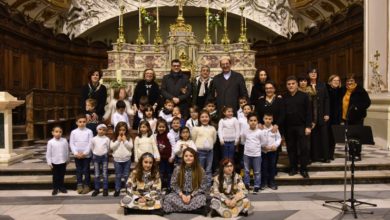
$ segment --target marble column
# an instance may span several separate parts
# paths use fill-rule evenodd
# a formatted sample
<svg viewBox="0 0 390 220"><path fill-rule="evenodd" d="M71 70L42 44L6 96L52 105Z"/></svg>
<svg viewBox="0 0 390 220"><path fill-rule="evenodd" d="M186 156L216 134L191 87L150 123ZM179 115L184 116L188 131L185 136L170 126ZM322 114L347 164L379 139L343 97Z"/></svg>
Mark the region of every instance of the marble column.
<svg viewBox="0 0 390 220"><path fill-rule="evenodd" d="M390 149L390 91L389 87L390 83L390 71L389 67L390 59L389 53L390 37L390 23L389 19L390 11L390 0L364 0L364 67L364 87L369 92L372 103L369 109L365 124L372 127L376 145L384 149ZM377 84L374 78L375 76L375 71L370 62L374 62L379 65L377 69L380 77L381 82ZM380 85L380 89L374 89L376 88Z"/></svg>

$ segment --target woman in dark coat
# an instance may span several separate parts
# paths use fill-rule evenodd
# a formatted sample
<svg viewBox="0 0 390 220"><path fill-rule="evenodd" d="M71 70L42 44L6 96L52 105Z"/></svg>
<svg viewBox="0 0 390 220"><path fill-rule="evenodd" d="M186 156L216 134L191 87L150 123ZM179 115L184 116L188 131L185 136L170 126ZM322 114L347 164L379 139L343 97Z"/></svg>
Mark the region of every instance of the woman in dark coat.
<svg viewBox="0 0 390 220"><path fill-rule="evenodd" d="M342 111L341 104L342 100L341 87L341 80L339 76L337 75L331 75L328 80L327 88L329 96L329 117L330 117L328 125L329 147L329 158L334 161L335 142L332 130L332 126L341 124L341 117Z"/></svg>
<svg viewBox="0 0 390 220"><path fill-rule="evenodd" d="M253 81L253 85L250 96L250 104L252 105L256 105L260 97L265 95L265 91L264 86L265 88L265 82L270 80L270 78L267 73L266 70L262 69L258 69L255 74Z"/></svg>
<svg viewBox="0 0 390 220"><path fill-rule="evenodd" d="M137 105L137 108L139 108L139 102L141 97L144 96L148 97L149 104L153 106L157 106L158 103L159 105L160 96L161 98L161 93L158 85L155 81L155 73L153 69L145 69L144 71L144 75L142 80L138 81L134 90L134 94L133 96L132 103Z"/></svg>
<svg viewBox="0 0 390 220"><path fill-rule="evenodd" d="M313 162L318 161L329 163L330 161L329 153L328 136L328 129L327 125L329 118L329 97L327 89L325 83L319 81L319 77L317 69L312 69L307 72L309 79L309 86L316 90L316 94L313 98L317 108L313 114L317 115L316 121L313 121L314 127L311 132L311 158Z"/></svg>
<svg viewBox="0 0 390 220"><path fill-rule="evenodd" d="M92 115L92 119L101 120L105 112L104 108L106 104L107 95L107 91L106 87L102 84L98 83L101 78L103 74L100 70L93 70L88 73L88 77L89 81L87 85L83 86L81 92L81 106L83 110L84 113L86 113L85 106L86 106L85 101L90 98L96 100L95 114L94 112Z"/></svg>
<svg viewBox="0 0 390 220"><path fill-rule="evenodd" d="M342 112L342 120L350 125L364 125L364 119L367 115L367 108L371 105L371 101L368 94L364 88L358 85L355 80L355 76L352 74L347 77L346 82L346 86L342 88L342 106L341 104ZM356 160L361 160L361 144L357 145L354 153ZM352 148L350 148L350 159L352 154Z"/></svg>

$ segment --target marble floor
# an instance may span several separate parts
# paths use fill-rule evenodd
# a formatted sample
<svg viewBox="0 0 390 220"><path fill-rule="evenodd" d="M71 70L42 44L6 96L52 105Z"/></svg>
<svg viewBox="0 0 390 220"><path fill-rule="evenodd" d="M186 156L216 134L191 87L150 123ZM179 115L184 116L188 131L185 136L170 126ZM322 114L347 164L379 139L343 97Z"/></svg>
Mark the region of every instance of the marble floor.
<svg viewBox="0 0 390 220"><path fill-rule="evenodd" d="M119 198L112 197L112 191L109 197L98 196L93 198L89 195L77 195L75 191L71 190L66 194L60 194L56 196L51 196L51 190L2 190L0 193L0 219L21 219L26 220L67 219L71 220L86 219L106 220L113 219L143 219L152 220L156 219L189 220L207 219L206 217L188 214L171 214L163 217L139 215L124 216L123 211L119 205ZM343 185L315 185L313 186L280 186L277 191L267 189L256 195L249 195L254 208L253 213L247 217L239 217L238 219L263 219L314 220L337 219L353 219L353 215L349 214L341 216L338 209L323 206L325 200L343 199ZM390 219L390 184L358 184L356 188L355 198L359 200L377 204L377 207L359 206L358 211L373 211L373 214L358 214L358 219ZM348 194L347 199L351 196Z"/></svg>

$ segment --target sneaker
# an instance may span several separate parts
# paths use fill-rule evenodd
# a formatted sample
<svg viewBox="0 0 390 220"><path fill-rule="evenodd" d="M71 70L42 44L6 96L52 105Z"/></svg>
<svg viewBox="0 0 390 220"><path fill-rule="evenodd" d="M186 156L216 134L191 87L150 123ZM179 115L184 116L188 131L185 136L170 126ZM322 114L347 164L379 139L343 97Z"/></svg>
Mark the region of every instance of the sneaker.
<svg viewBox="0 0 390 220"><path fill-rule="evenodd" d="M55 188L52 192L52 196L57 195L58 194L58 190L56 189Z"/></svg>
<svg viewBox="0 0 390 220"><path fill-rule="evenodd" d="M260 190L265 190L266 186L265 185L261 185L260 188Z"/></svg>
<svg viewBox="0 0 390 220"><path fill-rule="evenodd" d="M103 191L103 196L108 196L108 191L109 190L105 189Z"/></svg>
<svg viewBox="0 0 390 220"><path fill-rule="evenodd" d="M82 194L83 190L83 186L82 185L78 185L77 188L77 192L78 194Z"/></svg>
<svg viewBox="0 0 390 220"><path fill-rule="evenodd" d="M120 190L116 191L115 190L114 197L118 197L120 194Z"/></svg>
<svg viewBox="0 0 390 220"><path fill-rule="evenodd" d="M58 190L62 193L65 193L66 195L67 191L65 188L61 188L61 189Z"/></svg>
<svg viewBox="0 0 390 220"><path fill-rule="evenodd" d="M98 195L99 194L99 190L94 190L93 194L92 192L92 197L94 197Z"/></svg>
<svg viewBox="0 0 390 220"><path fill-rule="evenodd" d="M253 194L257 194L259 191L259 187L254 187Z"/></svg>
<svg viewBox="0 0 390 220"><path fill-rule="evenodd" d="M85 186L82 192L82 194L87 194L91 191L89 187L90 186Z"/></svg>

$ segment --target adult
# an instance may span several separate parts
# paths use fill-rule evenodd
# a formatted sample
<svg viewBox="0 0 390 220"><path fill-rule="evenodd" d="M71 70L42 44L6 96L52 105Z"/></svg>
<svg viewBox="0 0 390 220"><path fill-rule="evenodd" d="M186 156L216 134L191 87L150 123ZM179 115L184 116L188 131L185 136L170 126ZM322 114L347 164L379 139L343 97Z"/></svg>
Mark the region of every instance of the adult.
<svg viewBox="0 0 390 220"><path fill-rule="evenodd" d="M289 175L292 176L297 174L298 166L298 158L300 165L300 174L305 178L309 178L307 167L308 162L309 158L309 151L307 143L307 139L311 132L311 108L308 95L303 92L298 91L298 82L296 76L291 76L287 78L286 82L288 93L284 97L286 109L285 121L286 129L286 136L287 149L290 165L290 170Z"/></svg>
<svg viewBox="0 0 390 220"><path fill-rule="evenodd" d="M218 112L220 112L224 106L232 106L234 114L236 114L239 108L238 99L241 97L248 97L248 93L245 85L245 81L243 76L239 73L231 70L231 61L229 57L225 57L220 60L220 65L222 72L213 78L213 86L209 97L216 99Z"/></svg>
<svg viewBox="0 0 390 220"><path fill-rule="evenodd" d="M160 91L159 86L155 80L156 78L155 73L153 69L148 68L144 70L143 76L142 80L138 81L135 87L132 102L132 104L136 104L137 108L139 108L140 97L144 96L148 97L149 104L153 106L157 106L159 104L159 100L161 96L161 92Z"/></svg>
<svg viewBox="0 0 390 220"><path fill-rule="evenodd" d="M208 66L202 66L201 69L200 75L193 80L192 85L192 104L198 106L198 108L202 109L205 107L205 103L208 96L210 92L212 85L213 81L211 76L210 78L210 67Z"/></svg>
<svg viewBox="0 0 390 220"><path fill-rule="evenodd" d="M95 99L96 101L95 113L92 114L92 118L93 120L98 119L96 120L101 120L105 112L104 108L106 104L107 95L107 91L106 87L102 84L99 83L99 81L103 75L103 73L99 70L93 70L88 73L88 84L82 87L81 94L81 105L83 110L86 114L85 107L85 102L88 98Z"/></svg>
<svg viewBox="0 0 390 220"><path fill-rule="evenodd" d="M329 156L330 160L334 160L335 142L333 134L332 129L331 129L333 125L340 125L342 116L341 118L342 111L341 104L342 100L341 89L341 78L337 75L331 75L328 80L327 88L329 96L329 117L330 117L328 125L328 134L329 138L328 142L329 146Z"/></svg>
<svg viewBox="0 0 390 220"><path fill-rule="evenodd" d="M189 79L189 75L182 73L181 68L181 63L179 59L175 59L171 61L171 69L170 73L164 76L162 80L161 89L161 93L164 99L172 99L175 105L179 106L182 114L183 118L187 118L189 114L189 100L191 92L191 85Z"/></svg>
<svg viewBox="0 0 390 220"><path fill-rule="evenodd" d="M367 110L371 103L371 101L368 94L364 88L357 84L355 78L354 74L349 74L346 79L346 85L342 89L342 120L349 125L364 125L364 119L367 115ZM361 160L361 144L356 145L356 149L350 148L350 158L351 160L352 150L355 150L354 154L357 160Z"/></svg>
<svg viewBox="0 0 390 220"><path fill-rule="evenodd" d="M260 98L261 97L265 95L265 82L270 80L270 78L267 73L266 70L262 69L257 69L255 75L253 79L253 84L250 97L250 104L255 106ZM262 119L260 118L259 118L260 120Z"/></svg>

